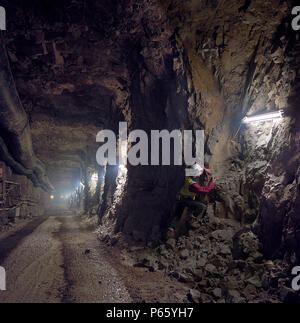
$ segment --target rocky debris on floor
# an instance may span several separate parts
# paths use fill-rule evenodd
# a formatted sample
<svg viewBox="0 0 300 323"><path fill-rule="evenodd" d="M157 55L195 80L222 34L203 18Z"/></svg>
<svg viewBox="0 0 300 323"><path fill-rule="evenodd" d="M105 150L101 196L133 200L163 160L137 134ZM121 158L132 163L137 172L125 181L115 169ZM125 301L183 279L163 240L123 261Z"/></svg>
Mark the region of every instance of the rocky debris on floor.
<svg viewBox="0 0 300 323"><path fill-rule="evenodd" d="M198 303L201 297L201 293L198 290L194 289L190 289L190 290L187 296L190 301L194 303Z"/></svg>
<svg viewBox="0 0 300 323"><path fill-rule="evenodd" d="M136 250L135 255L136 265L144 266L152 270L165 270L172 277L190 286L190 292L186 295L189 301L197 303L201 302L224 303L269 302L287 301L293 299L293 292L287 285L287 281L276 281L276 271L281 265L265 259L259 251L260 249L259 241L249 226L245 227L230 219L217 218L208 213L203 219L197 219L198 226L194 229L190 229L187 234L176 239L170 238L153 249L149 247ZM275 286L270 290L270 284ZM270 283L273 276L275 281Z"/></svg>

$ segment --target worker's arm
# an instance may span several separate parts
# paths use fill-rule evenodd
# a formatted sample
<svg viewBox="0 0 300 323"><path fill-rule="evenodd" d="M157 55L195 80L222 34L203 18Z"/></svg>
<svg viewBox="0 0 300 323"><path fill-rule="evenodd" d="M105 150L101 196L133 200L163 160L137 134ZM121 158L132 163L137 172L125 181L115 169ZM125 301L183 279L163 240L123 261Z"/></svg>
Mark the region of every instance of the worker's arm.
<svg viewBox="0 0 300 323"><path fill-rule="evenodd" d="M216 181L212 180L207 187L200 186L198 183L192 184L189 186L189 190L194 193L199 194L204 193L208 193L214 188L215 182Z"/></svg>
<svg viewBox="0 0 300 323"><path fill-rule="evenodd" d="M211 175L213 174L213 170L211 169L204 168L206 167L204 166L199 164L201 168L202 167L206 172L207 173Z"/></svg>

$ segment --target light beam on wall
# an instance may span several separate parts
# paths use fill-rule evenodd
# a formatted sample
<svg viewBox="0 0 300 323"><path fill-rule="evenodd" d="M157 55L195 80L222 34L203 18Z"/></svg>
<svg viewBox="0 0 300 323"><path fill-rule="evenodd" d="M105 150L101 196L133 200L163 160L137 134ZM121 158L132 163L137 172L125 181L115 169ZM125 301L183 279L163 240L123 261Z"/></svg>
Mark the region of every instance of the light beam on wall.
<svg viewBox="0 0 300 323"><path fill-rule="evenodd" d="M244 123L248 123L264 121L276 119L284 117L283 116L283 111L281 110L273 112L257 115L249 117L247 117L243 118L242 122Z"/></svg>
<svg viewBox="0 0 300 323"><path fill-rule="evenodd" d="M92 181L97 182L98 180L98 174L96 173L94 173L91 178Z"/></svg>
<svg viewBox="0 0 300 323"><path fill-rule="evenodd" d="M127 167L124 165L119 165L119 175L121 175L122 176L127 174Z"/></svg>

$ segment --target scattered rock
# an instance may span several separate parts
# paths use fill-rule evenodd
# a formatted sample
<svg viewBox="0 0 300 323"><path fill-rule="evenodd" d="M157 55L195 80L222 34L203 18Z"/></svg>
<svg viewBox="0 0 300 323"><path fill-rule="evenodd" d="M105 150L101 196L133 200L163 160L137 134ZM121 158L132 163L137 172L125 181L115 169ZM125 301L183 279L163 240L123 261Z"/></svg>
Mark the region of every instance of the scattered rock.
<svg viewBox="0 0 300 323"><path fill-rule="evenodd" d="M240 293L236 290L230 290L228 291L229 301L231 303L241 303L245 301L244 298L241 297Z"/></svg>
<svg viewBox="0 0 300 323"><path fill-rule="evenodd" d="M194 289L190 289L189 293L187 295L188 299L192 302L195 303L199 303L201 299L201 295L199 291Z"/></svg>
<svg viewBox="0 0 300 323"><path fill-rule="evenodd" d="M278 267L271 261L266 261L259 251L259 244L257 238L247 226L241 230L240 226L232 219L217 218L211 214L210 222L194 230L190 230L187 235L183 235L178 238L168 238L166 242L159 245L154 249L139 251L139 261L137 261L136 266L146 267L151 271L162 269L170 271L169 276L183 283L190 284L192 288L188 296L189 300L193 302L243 303L248 302L265 302L269 298L263 292L272 279L272 270ZM285 299L291 299L290 291L282 288L280 298Z"/></svg>
<svg viewBox="0 0 300 323"><path fill-rule="evenodd" d="M255 276L254 276L250 278L246 281L258 288L261 288L262 286L261 278L260 280L259 277Z"/></svg>
<svg viewBox="0 0 300 323"><path fill-rule="evenodd" d="M204 303L214 303L213 297L208 294L204 293L201 293L201 302Z"/></svg>
<svg viewBox="0 0 300 323"><path fill-rule="evenodd" d="M223 241L227 242L231 242L233 237L233 233L232 230L217 230L213 232L212 231L211 235L214 239Z"/></svg>
<svg viewBox="0 0 300 323"><path fill-rule="evenodd" d="M215 274L219 273L218 272L217 268L213 265L212 264L208 264L205 266L205 270L210 273Z"/></svg>
<svg viewBox="0 0 300 323"><path fill-rule="evenodd" d="M189 251L186 249L182 250L180 252L180 258L184 260L188 258L189 254Z"/></svg>
<svg viewBox="0 0 300 323"><path fill-rule="evenodd" d="M253 299L256 295L257 297L257 292L256 287L252 284L248 284L244 290L242 291L244 292L242 292L246 299L249 300Z"/></svg>
<svg viewBox="0 0 300 323"><path fill-rule="evenodd" d="M203 267L205 266L207 262L207 258L201 257L198 259L197 258L196 264L197 262L197 267Z"/></svg>
<svg viewBox="0 0 300 323"><path fill-rule="evenodd" d="M168 239L166 242L166 246L172 249L175 249L176 245L176 240L172 238Z"/></svg>
<svg viewBox="0 0 300 323"><path fill-rule="evenodd" d="M279 292L280 299L282 302L286 302L293 301L295 294L296 294L294 290L285 286L281 286Z"/></svg>
<svg viewBox="0 0 300 323"><path fill-rule="evenodd" d="M229 246L225 245L221 245L220 248L220 254L225 255L231 255L231 250Z"/></svg>
<svg viewBox="0 0 300 323"><path fill-rule="evenodd" d="M222 297L222 292L221 288L214 288L212 292L214 296L218 299Z"/></svg>

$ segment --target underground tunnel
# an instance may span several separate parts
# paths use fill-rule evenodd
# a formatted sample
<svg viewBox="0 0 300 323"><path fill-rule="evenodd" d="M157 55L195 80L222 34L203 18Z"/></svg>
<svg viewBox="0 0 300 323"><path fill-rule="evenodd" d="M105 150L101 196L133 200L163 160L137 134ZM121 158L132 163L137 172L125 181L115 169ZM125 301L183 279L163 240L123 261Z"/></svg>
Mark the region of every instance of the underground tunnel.
<svg viewBox="0 0 300 323"><path fill-rule="evenodd" d="M292 0L263 1L255 0L190 0L186 1L168 0L43 0L1 1L6 21L5 31L1 20L0 57L0 265L6 272L5 283L0 271L0 302L24 303L28 302L171 303L300 303L300 144L299 95L300 47L298 26L300 7ZM119 127L125 124L127 128L125 142ZM188 163L187 149L193 156ZM155 141L152 134L163 135Z"/></svg>

